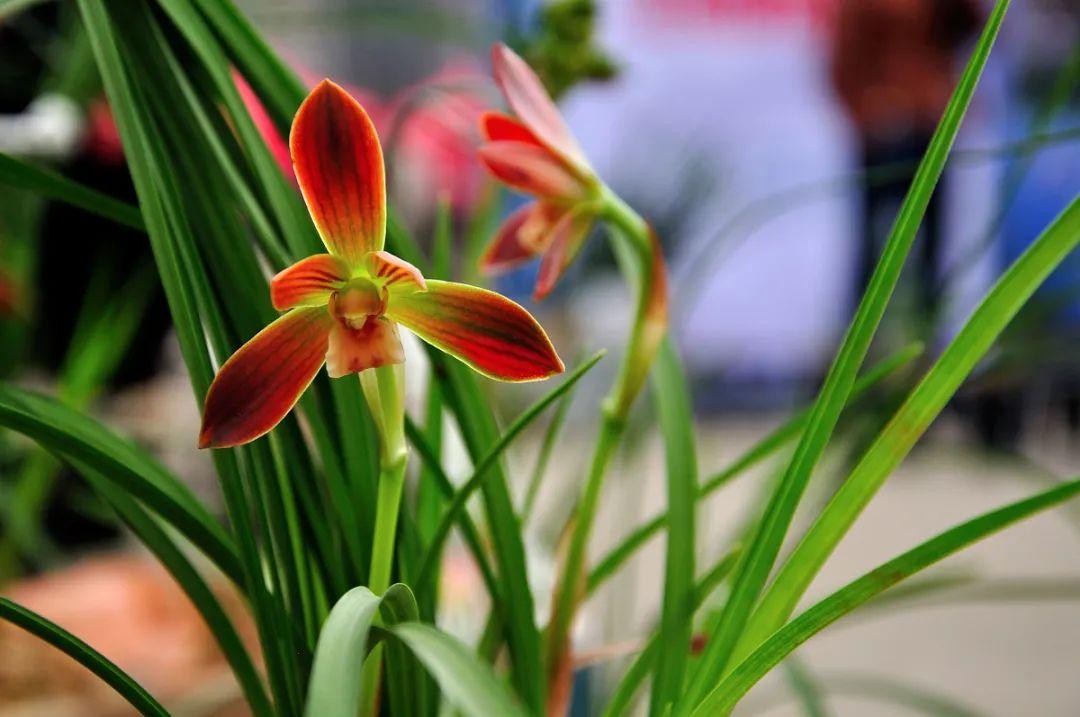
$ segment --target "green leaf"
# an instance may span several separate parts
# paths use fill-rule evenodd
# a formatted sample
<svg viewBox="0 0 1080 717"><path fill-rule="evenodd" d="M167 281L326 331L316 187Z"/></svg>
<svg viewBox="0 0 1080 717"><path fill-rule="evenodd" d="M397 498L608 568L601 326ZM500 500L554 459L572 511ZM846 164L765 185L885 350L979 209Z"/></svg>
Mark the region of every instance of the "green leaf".
<svg viewBox="0 0 1080 717"><path fill-rule="evenodd" d="M772 455L803 431L811 409L806 409L793 417L763 438L723 470L704 481L698 489L698 500L705 498L745 471ZM662 513L634 530L599 561L589 574L586 593L591 594L610 577L642 546L666 525L668 514ZM860 399L871 389L919 356L923 350L922 343L912 343L887 357L876 364L857 380L852 390L850 402Z"/></svg>
<svg viewBox="0 0 1080 717"><path fill-rule="evenodd" d="M747 626L741 647L744 654L780 625L790 614L816 574L855 520L890 474L908 453L1012 319L1042 282L1080 242L1080 201L1079 197L1059 216L998 281L927 374L892 418L812 525L776 577Z"/></svg>
<svg viewBox="0 0 1080 717"><path fill-rule="evenodd" d="M753 607L768 577L814 468L825 449L848 398L857 374L898 280L904 263L944 165L1008 7L1008 0L999 0L990 16L918 169L857 312L829 371L792 460L778 484L750 540L742 563L737 570L730 597L675 715L683 717L701 700L707 690L723 673Z"/></svg>
<svg viewBox="0 0 1080 717"><path fill-rule="evenodd" d="M321 628L310 675L305 713L309 717L355 717L359 712L362 698L360 674L364 659L370 648L368 637L382 599L365 587L361 586L352 589L339 598Z"/></svg>
<svg viewBox="0 0 1080 717"><path fill-rule="evenodd" d="M476 465L473 474L458 490L444 512L441 520L428 546L415 583L421 590L432 580L442 554L442 547L452 527L464 510L469 498L491 473L492 468L512 441L555 401L565 394L591 369L596 365L606 352L600 351L573 371L565 380L520 414L500 438Z"/></svg>
<svg viewBox="0 0 1080 717"><path fill-rule="evenodd" d="M603 717L615 717L627 713L636 694L658 658L661 643L659 631L654 631L645 646L623 676L603 712ZM741 548L736 547L719 560L710 570L697 581L694 594L694 611L698 610L716 587L728 576L735 565Z"/></svg>
<svg viewBox="0 0 1080 717"><path fill-rule="evenodd" d="M1080 493L1080 480L1073 480L982 515L950 529L891 560L841 588L816 604L775 632L711 690L693 713L694 717L707 717L727 713L757 681L804 642L837 620L898 583L949 556L1015 523L1072 498Z"/></svg>
<svg viewBox="0 0 1080 717"><path fill-rule="evenodd" d="M36 192L48 198L70 204L86 211L135 229L144 230L144 224L138 209L124 202L68 179L53 171L38 167L6 154L0 152L0 184L5 184L15 188Z"/></svg>
<svg viewBox="0 0 1080 717"><path fill-rule="evenodd" d="M0 618L8 621L61 650L106 682L131 704L139 713L148 717L169 717L169 713L130 676L86 643L47 619L6 598L0 597Z"/></svg>
<svg viewBox="0 0 1080 717"><path fill-rule="evenodd" d="M135 501L92 468L77 461L72 461L72 465L113 508L124 522L171 574L203 618L222 651L239 682L248 704L256 715L267 716L273 715L273 710L254 665L233 623L204 579L170 537Z"/></svg>
<svg viewBox="0 0 1080 717"><path fill-rule="evenodd" d="M697 468L692 409L685 376L674 347L669 337L663 341L655 359L651 373L653 394L664 439L667 474L668 507L666 532L667 538L664 587L662 600L659 639L664 648L660 653L650 697L650 715L663 715L681 692L691 643L694 607L695 512L697 495Z"/></svg>
<svg viewBox="0 0 1080 717"><path fill-rule="evenodd" d="M420 623L402 623L387 629L391 635L405 644L434 677L448 701L470 717L489 717L496 715L503 717L526 717L527 713L501 681L460 642L433 627Z"/></svg>
<svg viewBox="0 0 1080 717"><path fill-rule="evenodd" d="M546 697L540 634L536 624L534 599L528 578L522 530L510 494L505 473L496 460L481 487L500 579L501 604L506 608L500 618L505 627L512 667L511 676L516 690L534 714L543 714ZM459 428L471 458L476 466L499 439L497 423L472 371L465 365L429 347L427 353ZM400 256L414 262L399 251L394 251Z"/></svg>
<svg viewBox="0 0 1080 717"><path fill-rule="evenodd" d="M239 582L242 572L232 539L185 485L147 454L94 421L74 411L55 400L13 387L0 385L0 425L28 436L59 458L78 461L98 471L102 476L138 499L168 522L197 547L229 578Z"/></svg>

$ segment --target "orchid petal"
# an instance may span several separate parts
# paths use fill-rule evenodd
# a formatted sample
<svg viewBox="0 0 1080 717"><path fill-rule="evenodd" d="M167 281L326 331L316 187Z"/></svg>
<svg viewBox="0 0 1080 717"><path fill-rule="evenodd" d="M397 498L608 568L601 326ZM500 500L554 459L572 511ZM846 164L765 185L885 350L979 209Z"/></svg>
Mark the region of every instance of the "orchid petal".
<svg viewBox="0 0 1080 717"><path fill-rule="evenodd" d="M291 154L297 179L313 220L330 252L344 260L349 268L357 267L367 252L382 249L385 236L386 210L385 180L382 154L376 130L364 109L343 88L325 79L305 99L294 120L290 137Z"/></svg>
<svg viewBox="0 0 1080 717"><path fill-rule="evenodd" d="M480 119L481 133L485 140L489 142L500 141L514 141L543 147L545 146L535 134L519 121L503 113L492 111L487 111L482 114Z"/></svg>
<svg viewBox="0 0 1080 717"><path fill-rule="evenodd" d="M382 317L369 317L360 329L355 329L340 321L336 321L330 333L328 350L325 355L328 374L333 379L372 368L404 362L404 354L396 326Z"/></svg>
<svg viewBox="0 0 1080 717"><path fill-rule="evenodd" d="M388 303L387 316L414 332L418 337L462 361L477 371L491 378L508 381L526 381L539 380L563 371L564 367L546 334L533 317L516 303L497 293L463 284L442 281L428 280L428 291L401 295L392 294Z"/></svg>
<svg viewBox="0 0 1080 717"><path fill-rule="evenodd" d="M515 211L502 223L493 239L483 253L479 261L480 269L489 275L511 269L536 256L536 251L525 245L520 236L522 228L529 220L534 211L536 204L532 203Z"/></svg>
<svg viewBox="0 0 1080 717"><path fill-rule="evenodd" d="M222 365L208 391L205 402L199 446L217 448L240 445L256 439L273 429L293 407L325 361L329 334L334 321L324 308L298 308L290 311L272 323L247 342Z"/></svg>
<svg viewBox="0 0 1080 717"><path fill-rule="evenodd" d="M540 301L548 295L577 255L594 223L595 215L593 207L582 205L566 212L551 231L549 243L542 260L534 292L534 300Z"/></svg>
<svg viewBox="0 0 1080 717"><path fill-rule="evenodd" d="M303 259L280 272L271 280L270 287L272 304L277 310L282 311L298 306L319 306L327 304L331 293L342 286L348 277L348 272L342 261L329 254L318 254Z"/></svg>
<svg viewBox="0 0 1080 717"><path fill-rule="evenodd" d="M567 165L545 148L521 142L495 141L481 146L478 151L480 157L489 170L501 181L524 192L538 196L574 200L584 197L588 189L579 177L569 169Z"/></svg>
<svg viewBox="0 0 1080 717"><path fill-rule="evenodd" d="M492 50L492 60L495 80L510 107L526 127L548 147L584 170L588 165L582 152L556 106L533 71L524 60L502 43L496 43Z"/></svg>
<svg viewBox="0 0 1080 717"><path fill-rule="evenodd" d="M410 263L386 251L371 252L367 257L368 270L373 278L381 280L383 286L388 288L393 287L398 290L405 289L416 291L426 290L426 282L420 270Z"/></svg>

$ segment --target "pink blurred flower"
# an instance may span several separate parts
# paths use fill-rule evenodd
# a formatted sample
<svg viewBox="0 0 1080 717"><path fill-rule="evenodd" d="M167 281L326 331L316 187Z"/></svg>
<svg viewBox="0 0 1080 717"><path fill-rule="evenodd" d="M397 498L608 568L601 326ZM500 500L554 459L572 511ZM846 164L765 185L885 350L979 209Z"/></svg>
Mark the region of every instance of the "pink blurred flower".
<svg viewBox="0 0 1080 717"><path fill-rule="evenodd" d="M396 203L418 213L429 213L438 197L447 197L456 211L467 211L479 200L486 178L474 155L480 140L477 130L480 116L488 103L483 95L488 83L478 63L469 57L449 61L436 73L388 98L381 98L371 91L345 84L345 89L363 105L375 126L386 149L388 166L394 185ZM293 177L287 144L252 89L239 74L234 72L234 79L254 121L286 176ZM300 74L307 82L309 73L301 69Z"/></svg>

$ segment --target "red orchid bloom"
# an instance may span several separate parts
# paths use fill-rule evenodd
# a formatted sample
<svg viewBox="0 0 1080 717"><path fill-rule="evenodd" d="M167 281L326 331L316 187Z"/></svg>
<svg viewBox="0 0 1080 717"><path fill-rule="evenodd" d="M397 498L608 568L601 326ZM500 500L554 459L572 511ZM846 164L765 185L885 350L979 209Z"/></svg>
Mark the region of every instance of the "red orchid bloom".
<svg viewBox="0 0 1080 717"><path fill-rule="evenodd" d="M468 285L425 279L414 266L384 251L386 212L384 165L378 137L366 112L346 91L326 80L313 90L297 112L290 135L290 148L297 181L314 222L329 252L305 258L273 277L270 289L274 307L286 312L237 351L220 369L206 396L200 447L227 447L249 442L269 432L293 407L325 362L331 378L404 361L397 323L488 377L509 381L535 381L563 371L563 365L542 328L528 312L502 295Z"/></svg>
<svg viewBox="0 0 1080 717"><path fill-rule="evenodd" d="M538 301L548 295L579 251L601 208L602 186L552 100L526 62L503 44L496 44L491 51L495 80L516 118L497 112L486 112L481 119L481 130L486 142L479 150L480 158L494 176L509 186L534 196L537 200L508 216L481 259L481 267L488 272L502 271L542 254L542 259L534 295Z"/></svg>

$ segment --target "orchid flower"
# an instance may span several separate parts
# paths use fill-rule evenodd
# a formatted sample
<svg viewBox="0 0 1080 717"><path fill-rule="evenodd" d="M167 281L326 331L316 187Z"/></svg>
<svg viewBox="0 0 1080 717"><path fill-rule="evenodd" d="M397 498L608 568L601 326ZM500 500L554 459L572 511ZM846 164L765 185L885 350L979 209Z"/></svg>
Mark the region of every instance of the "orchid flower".
<svg viewBox="0 0 1080 717"><path fill-rule="evenodd" d="M504 45L496 43L491 54L495 79L514 116L492 111L482 115L481 130L487 142L478 150L482 161L501 182L535 197L535 201L507 217L481 258L481 268L489 272L506 269L537 256L542 256L534 297L538 300L548 295L575 257L598 218L617 228L621 248L629 249L622 264L637 294L635 314L619 374L603 404L601 424L590 467L572 525L547 633L547 670L554 714L563 712L570 691L569 632L578 603L588 538L593 524L607 467L623 432L631 406L639 393L666 333L668 321L666 273L658 239L649 224L603 184L589 164L575 138L537 76L521 58Z"/></svg>
<svg viewBox="0 0 1080 717"><path fill-rule="evenodd" d="M267 433L291 410L323 365L334 378L404 361L398 325L489 377L506 381L536 381L562 371L564 367L543 329L530 314L514 302L494 292L458 283L425 279L415 266L383 250L386 220L384 163L376 131L363 107L341 88L328 80L318 85L300 106L291 128L290 147L296 178L312 218L328 252L303 259L273 277L270 288L273 307L285 313L250 340L222 365L206 396L200 447L225 447L247 443Z"/></svg>
<svg viewBox="0 0 1080 717"><path fill-rule="evenodd" d="M494 176L509 186L535 197L534 201L510 215L503 224L481 258L481 267L490 273L511 268L537 256L542 256L534 297L537 301L547 296L576 256L603 208L604 196L603 187L555 105L532 70L519 56L503 44L496 44L491 51L495 80L515 116L492 111L481 116L481 131L486 141L479 149L480 158Z"/></svg>

